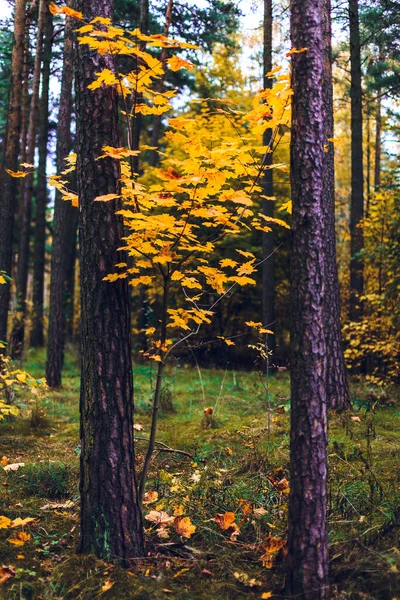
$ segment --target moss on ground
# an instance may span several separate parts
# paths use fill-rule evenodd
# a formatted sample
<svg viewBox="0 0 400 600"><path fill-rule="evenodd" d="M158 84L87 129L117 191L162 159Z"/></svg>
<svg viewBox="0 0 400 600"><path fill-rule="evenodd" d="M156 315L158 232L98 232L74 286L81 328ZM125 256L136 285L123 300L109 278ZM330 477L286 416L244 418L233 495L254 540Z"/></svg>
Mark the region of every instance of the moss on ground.
<svg viewBox="0 0 400 600"><path fill-rule="evenodd" d="M289 378L286 372L270 376L268 403L262 381L256 373L202 370L200 379L196 370L183 366L168 369L166 378L174 410L161 415L158 440L173 448L187 451L191 457L160 450L152 466L148 489L158 493L158 500L145 506L145 514L155 508L172 514L183 513L197 527L194 535L184 544L174 532L168 540L159 538L154 527L146 520L148 557L126 570L88 556L75 555L79 525L78 496L79 458L79 373L76 359L70 351L67 356L63 389L46 394L39 405L46 417L33 427L29 406L20 417L0 424L0 458L4 455L13 463L22 462L26 465L11 473L0 472L0 514L10 518L34 518L23 530L32 537L21 547L7 541L18 529L0 529L0 562L12 566L17 574L0 587L0 598L19 599L138 599L217 600L261 597L262 593L272 591L278 599L283 578L280 552L273 556L272 569L260 560L269 536L285 539L287 516L287 488L289 448ZM389 391L390 402L368 403L369 388L358 384L353 389L354 409L348 414L330 416L329 475L329 510L332 598L390 600L400 594L400 551L398 546L400 518L400 403L393 389ZM151 395L154 384L154 372L151 367L140 365L135 368L136 422L144 427L136 433L139 438L147 438L149 432ZM236 539L233 529L222 530L214 520L216 513L234 512L241 533ZM38 377L44 375L44 352L30 352L25 368ZM137 440L138 470L145 450L145 441ZM203 412L205 407L214 407L212 422L204 423Z"/></svg>

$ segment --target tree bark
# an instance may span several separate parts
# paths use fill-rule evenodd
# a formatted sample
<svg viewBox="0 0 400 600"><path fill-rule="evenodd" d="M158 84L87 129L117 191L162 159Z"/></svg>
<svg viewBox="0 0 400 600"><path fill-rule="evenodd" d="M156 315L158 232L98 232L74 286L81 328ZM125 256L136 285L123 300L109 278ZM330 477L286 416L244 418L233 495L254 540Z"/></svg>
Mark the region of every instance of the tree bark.
<svg viewBox="0 0 400 600"><path fill-rule="evenodd" d="M326 404L326 357L324 327L324 257L322 225L323 220L324 126L322 89L323 79L323 42L322 19L323 0L291 0L291 25L292 47L299 50L306 48L303 52L292 55L292 85L294 93L292 109L291 173L293 208L291 257L291 421L290 460L291 480L290 484L287 593L306 600L326 600L329 596L326 504L327 492L327 427Z"/></svg>
<svg viewBox="0 0 400 600"><path fill-rule="evenodd" d="M43 321L44 313L44 287L45 265L46 225L47 193L47 181L46 177L47 167L49 124L49 96L50 70L52 50L53 26L53 18L51 13L47 10L44 40L42 76L42 91L39 110L39 126L38 149L39 158L38 177L36 189L36 205L33 266L33 290L32 327L30 335L30 346L35 347L42 347L44 343L44 325Z"/></svg>
<svg viewBox="0 0 400 600"><path fill-rule="evenodd" d="M361 297L364 290L364 263L362 255L364 247L364 240L362 222L364 216L363 175L362 87L361 82L361 58L359 25L358 0L349 0L350 40L351 84L350 92L351 100L351 195L350 218L350 319L355 322L361 319L363 310Z"/></svg>
<svg viewBox="0 0 400 600"><path fill-rule="evenodd" d="M81 345L82 351L80 408L81 412L81 520L79 553L93 553L101 559L117 559L125 565L129 559L144 555L143 528L135 472L133 437L133 388L130 337L130 317L128 287L125 279L111 283L103 281L104 276L114 271L115 263L125 260L124 254L118 251L123 233L123 219L115 214L120 202L93 202L96 196L115 192L119 187L119 168L113 159L96 160L105 144L118 148L118 92L112 87L103 87L91 92L88 87L102 68L114 69L113 58L107 55L101 56L81 45L77 45L75 60L76 101L77 105L77 178L79 201L79 250L81 289ZM113 18L113 0L77 0L75 6L89 20L99 16Z"/></svg>
<svg viewBox="0 0 400 600"><path fill-rule="evenodd" d="M66 249L65 292L65 333L64 331L65 341L74 342L75 301L75 278L76 270L77 248L78 211L71 206L69 220L67 225L66 238Z"/></svg>
<svg viewBox="0 0 400 600"><path fill-rule="evenodd" d="M26 304L27 285L29 264L29 254L33 185L33 173L32 171L24 178L24 184L21 209L21 224L18 257L18 264L16 282L16 308L11 336L11 354L13 358L21 358L23 350L25 330ZM39 95L43 49L43 38L48 7L47 0L40 0L39 7L38 26L36 42L36 49L32 87L26 157L28 163L34 163L39 105Z"/></svg>
<svg viewBox="0 0 400 600"><path fill-rule="evenodd" d="M25 34L26 0L16 0L14 18L14 34L12 54L10 90L6 129L3 144L3 160L0 166L0 188L1 192L0 211L0 270L11 276L14 220L16 207L16 200L17 180L11 177L5 172L6 168L14 171L18 170L18 159L20 143L21 109L22 79L24 60ZM0 286L0 340L5 341L7 336L7 327L10 296L10 282Z"/></svg>
<svg viewBox="0 0 400 600"><path fill-rule="evenodd" d="M262 234L263 259L262 276L262 302L263 310L262 314L263 325L275 333L275 300L274 277L274 235L272 230ZM273 25L272 0L264 0L263 46L263 77L264 89L271 88L273 83L271 78L266 76L272 69L272 29ZM265 170L263 176L262 183L263 195L269 198L273 198L273 171L270 167L273 162L273 156L272 151L266 153L264 158ZM263 214L269 217L273 217L274 209L274 201L263 198L262 203ZM276 345L276 340L275 335L267 334L267 348L274 356ZM268 129L264 132L263 139L263 145L271 148L272 140L272 129Z"/></svg>
<svg viewBox="0 0 400 600"><path fill-rule="evenodd" d="M381 133L382 125L381 102L381 98L378 91L378 95L376 107L376 119L375 142L375 152L374 175L374 184L375 192L379 191L381 183Z"/></svg>
<svg viewBox="0 0 400 600"><path fill-rule="evenodd" d="M78 210L62 199L60 194L57 190L55 198L51 268L49 319L46 371L47 384L51 387L59 387L62 382L62 370L64 355L66 281L67 277L67 263L71 248L70 244L74 243L76 248L76 231L78 215ZM65 23L63 58L63 66L57 132L56 165L58 174L65 168L65 159L71 149L72 144L71 134L73 68L73 30L74 24L71 18L67 18Z"/></svg>
<svg viewBox="0 0 400 600"><path fill-rule="evenodd" d="M339 411L347 409L350 403L346 369L344 360L341 331L341 317L339 284L336 254L335 203L335 182L334 149L333 143L328 141L334 137L333 89L332 78L331 20L331 0L323 0L323 30L324 46L323 79L324 129L324 138L327 151L324 153L323 192L323 238L325 273L325 302L324 321L327 359L326 387L328 407Z"/></svg>

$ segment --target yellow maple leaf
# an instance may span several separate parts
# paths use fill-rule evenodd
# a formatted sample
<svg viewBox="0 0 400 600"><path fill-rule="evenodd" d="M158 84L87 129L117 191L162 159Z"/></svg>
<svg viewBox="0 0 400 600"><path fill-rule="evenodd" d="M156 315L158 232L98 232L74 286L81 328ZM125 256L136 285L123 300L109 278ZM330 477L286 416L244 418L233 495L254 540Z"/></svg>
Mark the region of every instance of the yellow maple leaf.
<svg viewBox="0 0 400 600"><path fill-rule="evenodd" d="M111 589L115 582L110 578L106 580L102 586L101 590L104 592L109 591L107 590Z"/></svg>
<svg viewBox="0 0 400 600"><path fill-rule="evenodd" d="M189 517L185 517L177 516L174 521L174 528L177 533L183 537L188 538L195 532L196 526L192 524Z"/></svg>
<svg viewBox="0 0 400 600"><path fill-rule="evenodd" d="M22 526L22 527L31 522L34 522L34 519L29 517L24 519L22 519L19 517L12 521L10 527L13 528L20 526Z"/></svg>
<svg viewBox="0 0 400 600"><path fill-rule="evenodd" d="M7 517L3 516L0 516L0 529L3 528L7 528L11 526L12 520Z"/></svg>
<svg viewBox="0 0 400 600"><path fill-rule="evenodd" d="M24 531L17 533L16 532L13 538L9 538L7 541L12 544L18 547L23 546L26 542L30 540L31 536L32 535L25 533Z"/></svg>
<svg viewBox="0 0 400 600"><path fill-rule="evenodd" d="M76 11L71 8L67 6L58 7L55 3L51 3L49 6L49 11L54 15L59 14L63 14L70 17L80 20L83 20L83 14L80 12Z"/></svg>
<svg viewBox="0 0 400 600"><path fill-rule="evenodd" d="M0 284L6 284L6 280L4 276L2 275L0 275Z"/></svg>
<svg viewBox="0 0 400 600"><path fill-rule="evenodd" d="M28 172L26 171L14 171L9 169L5 169L8 174L12 177L17 178L22 178L27 176Z"/></svg>
<svg viewBox="0 0 400 600"><path fill-rule="evenodd" d="M182 68L188 69L189 70L193 69L194 65L188 61L185 60L175 55L173 56L167 60L167 63L169 67L172 71L177 71Z"/></svg>
<svg viewBox="0 0 400 600"><path fill-rule="evenodd" d="M121 197L119 195L114 193L109 193L111 194L102 195L95 197L93 201L98 202L107 202Z"/></svg>

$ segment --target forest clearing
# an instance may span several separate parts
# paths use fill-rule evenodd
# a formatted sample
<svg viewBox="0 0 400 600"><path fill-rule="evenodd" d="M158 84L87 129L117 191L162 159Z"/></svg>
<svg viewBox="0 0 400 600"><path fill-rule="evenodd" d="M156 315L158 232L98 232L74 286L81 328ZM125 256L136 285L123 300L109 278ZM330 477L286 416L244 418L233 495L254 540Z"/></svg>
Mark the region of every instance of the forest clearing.
<svg viewBox="0 0 400 600"><path fill-rule="evenodd" d="M400 596L400 268L399 170L400 4L397 0L268 0L247 5L235 0L66 0L0 0L0 139L0 596L8 600L141 599L224 600L239 598L322 600L397 600Z"/></svg>

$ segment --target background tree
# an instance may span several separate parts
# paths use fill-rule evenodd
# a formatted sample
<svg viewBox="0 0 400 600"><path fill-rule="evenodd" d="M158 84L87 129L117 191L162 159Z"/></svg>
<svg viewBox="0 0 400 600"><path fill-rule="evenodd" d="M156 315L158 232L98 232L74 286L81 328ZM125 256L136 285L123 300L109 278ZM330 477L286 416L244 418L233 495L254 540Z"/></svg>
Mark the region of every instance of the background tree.
<svg viewBox="0 0 400 600"><path fill-rule="evenodd" d="M102 86L93 91L87 89L101 69L107 68L114 72L114 63L111 56L94 54L87 46L77 45L75 65L77 124L77 178L79 201L79 237L80 245L82 372L80 405L81 411L81 525L79 550L83 553L93 553L104 559L117 558L122 561L144 555L143 531L136 484L133 439L133 388L130 337L130 315L127 283L125 279L110 283L103 280L123 258L118 251L123 233L122 219L114 213L119 206L115 200L108 203L93 202L97 196L115 192L119 185L119 170L115 161L110 158L97 160L104 145L118 147L118 100L116 88ZM90 20L96 17L113 18L113 0L76 0L75 9L85 12L85 17Z"/></svg>
<svg viewBox="0 0 400 600"><path fill-rule="evenodd" d="M340 299L338 272L336 258L335 198L335 183L334 148L332 140L334 136L333 91L332 75L331 16L331 0L323 0L323 36L324 46L323 79L324 129L324 136L326 148L324 155L324 170L323 174L324 192L323 197L324 205L323 216L324 220L323 237L325 276L325 304L324 319L327 359L327 401L329 407L339 410L346 409L349 405L349 392L342 345Z"/></svg>
<svg viewBox="0 0 400 600"><path fill-rule="evenodd" d="M3 142L3 155L0 170L0 188L1 192L0 213L0 220L2 224L0 231L0 271L4 271L7 275L11 276L13 234L16 203L15 199L17 187L16 180L7 175L5 168L17 171L20 135L22 79L24 52L26 4L25 0L16 0L14 19L14 38L12 54L10 93L5 136ZM10 297L10 281L0 287L0 340L5 340L7 335L7 326Z"/></svg>
<svg viewBox="0 0 400 600"><path fill-rule="evenodd" d="M53 224L53 235L51 269L49 318L46 375L47 382L50 387L60 387L62 380L62 370L64 354L65 330L65 318L68 275L67 270L68 257L76 245L76 228L78 211L70 202L62 200L60 191L56 190ZM72 147L71 132L73 72L73 20L67 17L65 21L62 77L57 130L56 164L58 173L62 172L66 167L65 159Z"/></svg>
<svg viewBox="0 0 400 600"><path fill-rule="evenodd" d="M292 74L293 99L292 104L291 174L293 207L291 257L291 423L290 446L290 482L287 589L293 596L311 600L328 599L328 549L326 508L327 486L326 349L324 327L324 276L323 219L324 119L322 90L323 80L323 0L291 0Z"/></svg>

